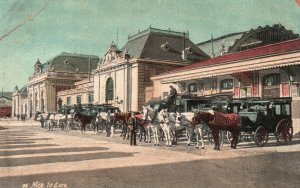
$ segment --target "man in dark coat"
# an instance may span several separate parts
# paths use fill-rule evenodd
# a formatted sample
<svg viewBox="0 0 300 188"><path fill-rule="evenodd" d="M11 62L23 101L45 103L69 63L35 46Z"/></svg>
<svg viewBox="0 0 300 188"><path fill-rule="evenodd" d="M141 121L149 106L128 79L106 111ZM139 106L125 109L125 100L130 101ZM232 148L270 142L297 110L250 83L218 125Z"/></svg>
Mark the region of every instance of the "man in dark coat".
<svg viewBox="0 0 300 188"><path fill-rule="evenodd" d="M132 116L129 118L128 122L128 126L130 130L130 145L133 146L131 145L137 146L136 141L136 136L137 122L135 117L133 113Z"/></svg>

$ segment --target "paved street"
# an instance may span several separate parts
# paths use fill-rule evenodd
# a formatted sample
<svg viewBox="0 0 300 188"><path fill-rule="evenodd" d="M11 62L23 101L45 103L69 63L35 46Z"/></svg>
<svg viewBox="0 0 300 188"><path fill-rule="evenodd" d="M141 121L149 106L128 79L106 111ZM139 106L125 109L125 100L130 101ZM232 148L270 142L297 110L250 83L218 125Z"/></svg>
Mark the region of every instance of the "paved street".
<svg viewBox="0 0 300 188"><path fill-rule="evenodd" d="M64 132L58 129L53 131L42 130L36 122L29 121L25 122L7 121L0 120L0 126L7 128L0 131L0 188L56 187L298 187L300 183L300 141L297 137L291 146L277 146L271 143L266 147L261 148L255 147L253 143L239 145L238 149L234 150L229 149L228 145L223 146L220 151L214 151L211 145L207 146L205 150L196 149L192 146L188 147L183 143L169 148L164 146L156 147L144 143L134 147L129 146L127 140L123 141L118 134L113 138L106 138L104 133L95 135L88 131L86 135L80 135L79 131Z"/></svg>

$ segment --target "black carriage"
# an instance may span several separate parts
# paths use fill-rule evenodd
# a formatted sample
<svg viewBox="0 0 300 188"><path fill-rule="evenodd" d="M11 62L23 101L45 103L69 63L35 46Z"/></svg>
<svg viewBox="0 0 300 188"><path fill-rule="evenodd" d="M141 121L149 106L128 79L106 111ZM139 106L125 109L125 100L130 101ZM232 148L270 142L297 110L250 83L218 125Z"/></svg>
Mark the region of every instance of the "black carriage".
<svg viewBox="0 0 300 188"><path fill-rule="evenodd" d="M243 101L243 108L240 108L239 115L240 115L241 129L242 134L247 133L252 136L254 141L258 146L262 146L268 141L269 137L269 133L273 133L278 143L286 143L291 142L293 135L293 130L291 114L291 98L280 98L276 99L256 100Z"/></svg>

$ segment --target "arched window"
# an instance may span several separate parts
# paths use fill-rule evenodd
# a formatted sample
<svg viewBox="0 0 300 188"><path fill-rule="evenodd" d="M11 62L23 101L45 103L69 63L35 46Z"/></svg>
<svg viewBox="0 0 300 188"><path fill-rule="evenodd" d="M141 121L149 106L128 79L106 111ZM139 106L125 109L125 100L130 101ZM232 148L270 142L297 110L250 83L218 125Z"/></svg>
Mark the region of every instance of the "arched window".
<svg viewBox="0 0 300 188"><path fill-rule="evenodd" d="M110 101L108 100L113 100L114 93L114 89L113 80L112 78L109 78L106 83L106 102Z"/></svg>
<svg viewBox="0 0 300 188"><path fill-rule="evenodd" d="M225 80L221 80L220 85L220 89L224 89L224 90L228 89L232 89L233 87L233 79L223 79Z"/></svg>
<svg viewBox="0 0 300 188"><path fill-rule="evenodd" d="M264 86L268 86L279 85L281 82L280 74L276 73L272 73L272 74L265 75L263 78L263 84Z"/></svg>
<svg viewBox="0 0 300 188"><path fill-rule="evenodd" d="M188 86L188 91L191 92L197 92L198 88L196 83L193 83Z"/></svg>

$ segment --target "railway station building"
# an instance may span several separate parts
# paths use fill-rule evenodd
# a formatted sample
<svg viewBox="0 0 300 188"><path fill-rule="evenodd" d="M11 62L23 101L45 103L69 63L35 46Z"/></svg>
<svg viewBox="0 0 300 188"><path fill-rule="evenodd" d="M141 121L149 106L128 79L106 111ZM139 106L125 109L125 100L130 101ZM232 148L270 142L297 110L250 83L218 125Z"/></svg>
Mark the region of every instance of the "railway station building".
<svg viewBox="0 0 300 188"><path fill-rule="evenodd" d="M103 59L101 59L98 66L93 72L94 78L94 104L111 104L120 108L121 111L139 111L146 101L150 100L152 98L153 86L152 82L149 78L155 75L162 74L171 70L191 64L195 62L203 61L209 59L209 56L205 53L190 40L188 32L178 32L170 30L163 30L150 27L149 28L136 34L129 36L127 42L120 50L115 43L112 43L105 53Z"/></svg>
<svg viewBox="0 0 300 188"><path fill-rule="evenodd" d="M300 40L299 35L287 30L282 25L275 25L272 27L267 26L263 28L261 27L242 34L240 39L234 39L233 46L225 47L220 41L221 49L226 49L219 54L206 52L213 57L208 60L185 66L151 78L154 86L153 94L153 98L164 97L163 93L169 91L169 85L174 85L177 89L179 93L200 97L225 96L225 98L241 98L252 97L269 98L292 97L292 116L294 123L295 132L300 131L299 123L300 117L300 45ZM224 37L219 39L226 41ZM232 35L227 36L232 37Z"/></svg>

